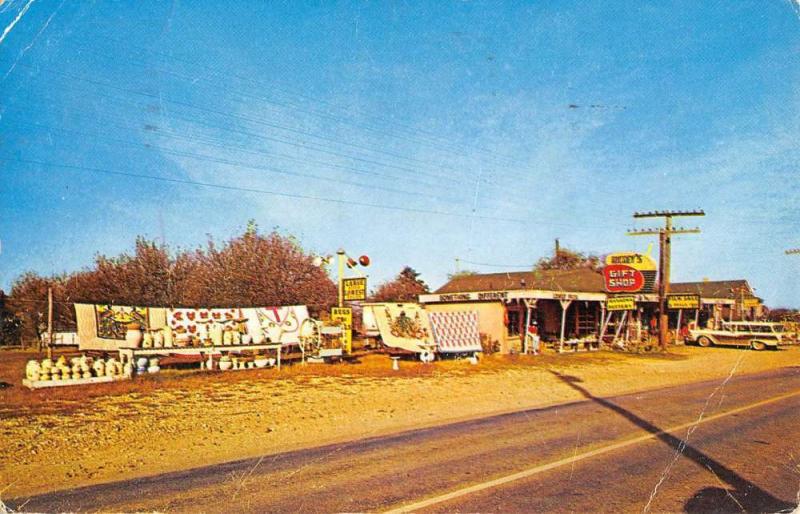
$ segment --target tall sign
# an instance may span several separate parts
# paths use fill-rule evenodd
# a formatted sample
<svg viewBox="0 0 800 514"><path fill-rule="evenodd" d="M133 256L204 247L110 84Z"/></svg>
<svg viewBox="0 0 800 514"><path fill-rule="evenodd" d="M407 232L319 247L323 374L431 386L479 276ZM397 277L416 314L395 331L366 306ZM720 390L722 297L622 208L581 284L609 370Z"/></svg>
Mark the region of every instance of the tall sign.
<svg viewBox="0 0 800 514"><path fill-rule="evenodd" d="M348 307L333 307L331 310L331 319L340 322L342 327L342 342L345 352L349 354L352 350L352 309Z"/></svg>
<svg viewBox="0 0 800 514"><path fill-rule="evenodd" d="M603 271L606 291L610 293L654 293L657 271L657 266L654 260L647 254L632 252L620 252L606 255Z"/></svg>

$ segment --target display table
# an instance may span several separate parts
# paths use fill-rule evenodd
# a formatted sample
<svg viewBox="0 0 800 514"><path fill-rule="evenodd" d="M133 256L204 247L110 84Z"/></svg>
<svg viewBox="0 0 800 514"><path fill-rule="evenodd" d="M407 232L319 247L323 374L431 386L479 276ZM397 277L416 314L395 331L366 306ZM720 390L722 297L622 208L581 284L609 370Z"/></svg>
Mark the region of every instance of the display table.
<svg viewBox="0 0 800 514"><path fill-rule="evenodd" d="M267 343L265 344L235 345L223 345L213 346L191 347L149 348L119 348L120 360L129 359L130 362L135 362L136 358L139 357L178 355L220 354L227 353L240 353L245 351L262 350L275 350L277 354L277 366L279 370L281 366L282 343Z"/></svg>
<svg viewBox="0 0 800 514"><path fill-rule="evenodd" d="M51 380L40 380L34 381L27 379L23 379L22 384L31 389L36 389L54 387L58 387L104 383L120 380L129 380L131 377L127 375L122 375L118 376L107 376L73 379Z"/></svg>

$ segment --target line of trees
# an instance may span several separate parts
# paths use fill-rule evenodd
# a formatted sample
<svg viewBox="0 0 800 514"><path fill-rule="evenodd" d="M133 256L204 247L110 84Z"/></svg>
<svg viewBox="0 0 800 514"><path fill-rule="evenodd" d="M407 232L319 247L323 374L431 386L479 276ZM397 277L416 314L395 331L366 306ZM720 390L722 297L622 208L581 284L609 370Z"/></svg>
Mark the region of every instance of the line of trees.
<svg viewBox="0 0 800 514"><path fill-rule="evenodd" d="M313 254L305 252L295 238L277 233L261 234L252 222L244 233L220 244L210 239L205 246L194 250L174 251L167 246L141 237L136 239L134 253L110 257L98 254L92 267L73 273L45 277L29 271L16 279L2 305L9 319L0 329L7 326L9 331L0 330L0 334L8 334L0 344L14 344L13 338L28 340L39 339L45 328L47 317L47 290L52 287L54 298L54 325L56 329L75 329L74 303L110 303L119 305L188 306L205 306L308 305L311 312L317 314L330 308L337 300L337 288L325 269L313 264Z"/></svg>

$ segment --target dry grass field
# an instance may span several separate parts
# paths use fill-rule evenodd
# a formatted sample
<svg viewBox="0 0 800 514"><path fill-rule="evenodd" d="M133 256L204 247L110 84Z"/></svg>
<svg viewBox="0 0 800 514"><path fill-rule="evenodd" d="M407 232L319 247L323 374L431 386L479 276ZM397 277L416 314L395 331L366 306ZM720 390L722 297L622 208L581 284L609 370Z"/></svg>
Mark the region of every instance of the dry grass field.
<svg viewBox="0 0 800 514"><path fill-rule="evenodd" d="M475 367L463 360L426 364L402 360L400 371L392 371L389 357L369 354L351 363L294 365L273 369L226 372L169 371L115 383L32 391L20 385L26 360L33 354L15 351L0 352L0 380L12 385L0 390L0 490L6 498L88 484L154 474L344 440L366 437L497 413L579 400L578 393L553 376L555 371L580 377L593 394L605 396L709 379L722 379L732 373L749 373L800 364L800 348L792 347L772 353L732 349L675 347L667 354L632 355L604 351L600 352L533 356L489 356Z"/></svg>

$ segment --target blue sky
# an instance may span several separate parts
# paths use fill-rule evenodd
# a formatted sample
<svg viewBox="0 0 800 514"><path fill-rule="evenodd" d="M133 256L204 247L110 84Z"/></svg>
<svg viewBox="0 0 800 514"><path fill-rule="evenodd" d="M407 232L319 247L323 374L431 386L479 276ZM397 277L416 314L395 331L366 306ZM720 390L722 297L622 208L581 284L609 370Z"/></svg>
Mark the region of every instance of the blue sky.
<svg viewBox="0 0 800 514"><path fill-rule="evenodd" d="M460 257L463 268L487 272L517 269L551 252L556 236L566 247L597 253L646 249L650 238L626 236L627 229L653 225L630 217L635 210L704 208L708 216L685 221L703 228L700 235L677 236L673 245L673 280L747 278L768 304L800 306L800 258L783 255L786 248L800 246L798 199L800 113L800 8L789 0L652 2L563 1L559 2L74 2L42 0L6 0L0 7L0 287L5 288L25 269L48 274L87 267L97 252L111 256L130 249L139 234L187 249L241 232L251 217L265 230L275 227L298 236L309 251L328 254L343 246L351 255L370 254L373 286L411 264L434 287L442 285ZM199 187L189 181L227 187Z"/></svg>

